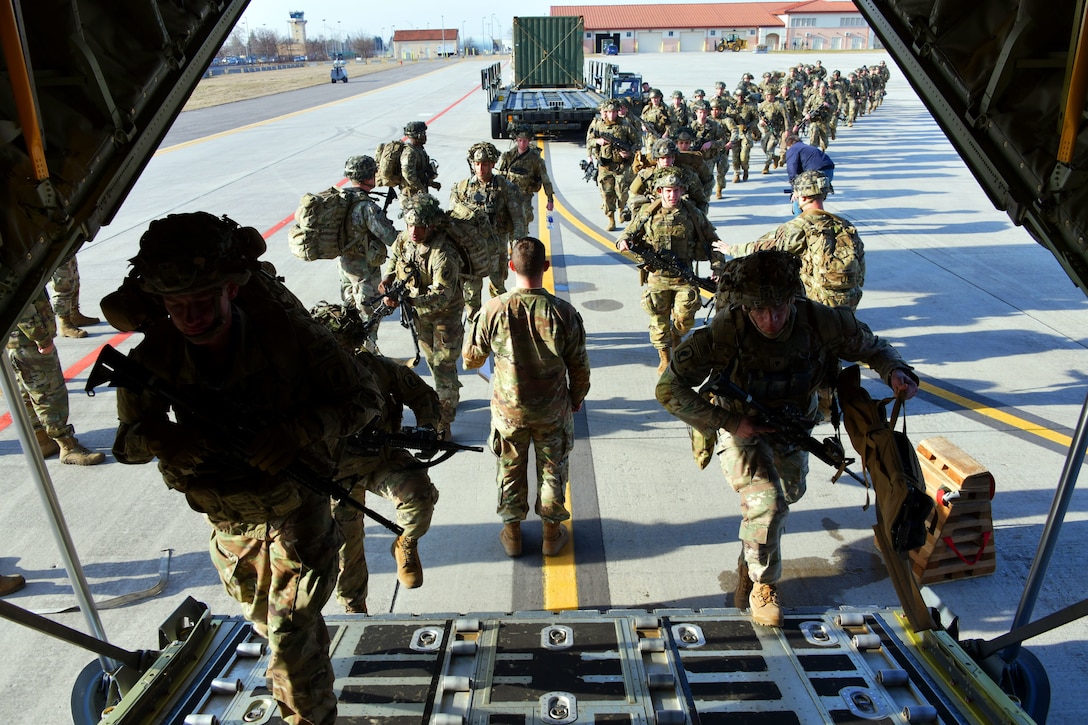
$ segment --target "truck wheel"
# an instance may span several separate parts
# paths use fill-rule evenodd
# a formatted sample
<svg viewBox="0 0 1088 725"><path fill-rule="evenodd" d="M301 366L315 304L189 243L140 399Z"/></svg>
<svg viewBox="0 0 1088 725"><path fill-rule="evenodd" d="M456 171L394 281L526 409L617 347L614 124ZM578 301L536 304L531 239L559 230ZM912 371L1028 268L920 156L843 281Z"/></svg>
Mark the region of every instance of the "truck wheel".
<svg viewBox="0 0 1088 725"><path fill-rule="evenodd" d="M491 131L493 139L500 139L505 138L501 114L493 113L491 115Z"/></svg>

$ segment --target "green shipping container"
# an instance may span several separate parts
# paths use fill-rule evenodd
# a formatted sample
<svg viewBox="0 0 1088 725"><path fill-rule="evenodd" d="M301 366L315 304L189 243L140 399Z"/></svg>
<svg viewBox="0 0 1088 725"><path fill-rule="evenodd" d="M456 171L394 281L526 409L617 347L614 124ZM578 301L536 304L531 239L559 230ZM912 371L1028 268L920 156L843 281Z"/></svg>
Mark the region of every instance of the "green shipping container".
<svg viewBox="0 0 1088 725"><path fill-rule="evenodd" d="M514 17L512 26L513 48L512 63L513 67L514 89L543 88L580 88L584 86L583 73L584 52L583 47L584 24L582 16L549 16L545 17Z"/></svg>

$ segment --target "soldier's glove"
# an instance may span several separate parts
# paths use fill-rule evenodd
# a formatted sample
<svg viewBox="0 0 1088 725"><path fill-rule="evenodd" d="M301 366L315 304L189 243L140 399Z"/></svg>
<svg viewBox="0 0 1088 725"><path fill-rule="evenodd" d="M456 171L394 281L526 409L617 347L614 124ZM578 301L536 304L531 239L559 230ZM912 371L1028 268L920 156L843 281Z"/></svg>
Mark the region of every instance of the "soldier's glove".
<svg viewBox="0 0 1088 725"><path fill-rule="evenodd" d="M301 450L307 442L297 427L291 424L280 424L270 426L257 434L247 447L247 460L250 465L271 474L278 473L295 461Z"/></svg>
<svg viewBox="0 0 1088 725"><path fill-rule="evenodd" d="M438 182L433 182L429 185L437 191L441 190L441 184Z"/></svg>
<svg viewBox="0 0 1088 725"><path fill-rule="evenodd" d="M148 451L166 465L179 468L191 468L202 461L206 456L211 446L203 434L190 426L178 424L168 420L149 422L141 422L136 432L145 438Z"/></svg>

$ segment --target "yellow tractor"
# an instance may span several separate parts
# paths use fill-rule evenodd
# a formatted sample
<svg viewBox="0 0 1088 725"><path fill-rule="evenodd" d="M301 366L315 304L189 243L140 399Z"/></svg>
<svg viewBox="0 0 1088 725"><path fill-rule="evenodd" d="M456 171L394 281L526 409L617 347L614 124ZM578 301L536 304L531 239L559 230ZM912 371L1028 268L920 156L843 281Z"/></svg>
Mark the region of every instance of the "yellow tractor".
<svg viewBox="0 0 1088 725"><path fill-rule="evenodd" d="M734 35L728 38L723 38L716 44L716 52L723 52L727 49L736 52L747 49L747 39L739 38Z"/></svg>

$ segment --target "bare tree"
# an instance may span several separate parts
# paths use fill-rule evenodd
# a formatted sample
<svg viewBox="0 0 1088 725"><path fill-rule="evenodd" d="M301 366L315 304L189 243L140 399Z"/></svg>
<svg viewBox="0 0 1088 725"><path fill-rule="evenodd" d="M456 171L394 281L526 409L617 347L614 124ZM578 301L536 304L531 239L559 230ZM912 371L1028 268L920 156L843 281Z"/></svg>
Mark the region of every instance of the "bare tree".
<svg viewBox="0 0 1088 725"><path fill-rule="evenodd" d="M267 61L275 60L277 54L278 40L274 31L263 27L254 31L251 40L251 51L257 56Z"/></svg>

